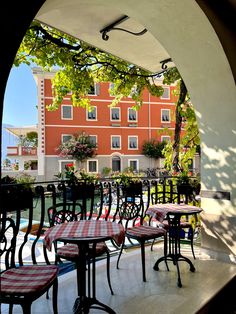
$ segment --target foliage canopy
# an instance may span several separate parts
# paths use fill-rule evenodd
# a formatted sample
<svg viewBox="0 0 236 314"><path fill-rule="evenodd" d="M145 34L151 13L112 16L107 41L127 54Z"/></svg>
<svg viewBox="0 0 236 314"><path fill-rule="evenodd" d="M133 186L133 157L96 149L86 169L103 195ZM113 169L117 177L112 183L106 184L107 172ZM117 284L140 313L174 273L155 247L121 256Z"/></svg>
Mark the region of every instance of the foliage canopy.
<svg viewBox="0 0 236 314"><path fill-rule="evenodd" d="M58 69L53 80L53 101L48 107L49 110L56 110L62 102L64 96L72 92L71 100L74 106L89 107L89 101L87 97L92 85L96 82L101 81L114 83L113 95L115 96L112 105L117 104L123 96L127 96L131 95L136 104L136 107L140 107L142 103L142 92L146 87L152 95L159 96L163 94L163 88L154 84L155 75L143 69L102 51L97 48L88 45L81 41L59 31L34 21L28 30L23 40L14 62L17 67L20 63L25 63L29 65L33 63L38 65L47 71L54 69ZM134 86L136 92L132 92Z"/></svg>
<svg viewBox="0 0 236 314"><path fill-rule="evenodd" d="M74 106L79 106L89 108L90 104L88 96L91 86L100 81L114 83L114 87L112 91L114 98L110 106L114 106L125 96L131 96L135 104L134 106L137 110L142 104L142 94L145 88L154 96L161 96L164 91L162 87L157 85L155 80L157 74L149 72L133 64L128 63L120 59L59 31L35 21L33 21L24 38L15 59L14 65L19 66L22 62L29 65L35 64L41 67L46 71L56 70L55 76L52 81L53 93L53 98L52 103L48 106L48 110L56 110L62 102L64 96L71 92L71 99ZM165 148L166 166L176 171L183 171L187 166L188 162L194 155L196 148L200 141L195 114L185 85L176 67L164 70L163 77L163 84L170 84L180 82L177 86L178 101L176 105L175 128L175 134L173 143L168 143ZM183 119L185 122L184 126L184 137L180 137Z"/></svg>

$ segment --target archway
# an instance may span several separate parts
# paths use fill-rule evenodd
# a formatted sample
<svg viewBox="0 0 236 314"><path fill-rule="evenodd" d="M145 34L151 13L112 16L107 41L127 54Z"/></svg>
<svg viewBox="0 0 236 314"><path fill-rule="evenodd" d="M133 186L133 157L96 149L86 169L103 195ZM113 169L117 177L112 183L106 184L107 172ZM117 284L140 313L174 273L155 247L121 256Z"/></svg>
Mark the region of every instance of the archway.
<svg viewBox="0 0 236 314"><path fill-rule="evenodd" d="M121 158L119 156L115 155L113 156L112 157L112 171L115 172L120 172L121 170Z"/></svg>
<svg viewBox="0 0 236 314"><path fill-rule="evenodd" d="M109 6L106 0L94 1L75 1L63 2L55 0L46 0L37 17L43 19L46 15L51 25L55 26L56 21L61 21L63 27L72 29L72 21L78 19L74 5L82 12L84 7L90 4L94 6L92 11L93 15L92 19L100 18L96 13L96 6L115 10L130 17L143 25L162 46L168 51L182 75L190 93L197 112L201 132L202 150L202 183L203 187L202 204L204 211L204 222L203 247L213 250L216 254L228 256L236 253L235 240L232 235L236 221L235 215L236 209L236 191L235 187L236 159L236 131L235 127L236 115L235 111L236 93L234 78L231 68L235 70L235 63L229 63L230 57L227 57L216 33L206 16L194 0L184 0L177 3L173 0L166 0L142 2L121 0L109 0ZM44 1L39 1L18 3L4 2L3 12L10 12L5 16L12 16L12 23L7 23L2 19L3 40L6 48L1 51L1 64L0 93L3 100L6 82L14 56L25 31L38 10ZM151 52L146 46L146 52L142 60L149 58ZM135 54L129 54L130 60L135 63ZM228 28L223 22L220 29ZM234 48L233 38L228 37ZM111 51L108 43L106 51ZM119 48L117 55L123 50ZM230 15L230 8L227 13ZM92 20L88 18L88 23Z"/></svg>

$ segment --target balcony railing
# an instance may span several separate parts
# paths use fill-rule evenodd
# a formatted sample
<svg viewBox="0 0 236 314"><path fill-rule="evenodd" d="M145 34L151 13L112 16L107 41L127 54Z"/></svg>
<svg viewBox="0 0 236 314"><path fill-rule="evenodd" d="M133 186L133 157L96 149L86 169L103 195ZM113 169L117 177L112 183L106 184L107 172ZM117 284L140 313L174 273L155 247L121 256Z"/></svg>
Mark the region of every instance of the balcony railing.
<svg viewBox="0 0 236 314"><path fill-rule="evenodd" d="M36 156L37 154L37 148L35 147L22 147L21 152L23 157L24 156Z"/></svg>
<svg viewBox="0 0 236 314"><path fill-rule="evenodd" d="M13 146L8 146L7 149L7 156L37 156L37 148L35 147L29 147Z"/></svg>
<svg viewBox="0 0 236 314"><path fill-rule="evenodd" d="M64 181L50 182L42 182L35 184L1 184L0 196L1 202L0 206L2 223L6 222L8 217L14 219L18 232L17 256L15 256L16 262L19 263L26 257L28 263L47 263L54 262L54 253L48 254L43 246L42 238L45 231L49 227L48 208L59 203L63 205L70 204L72 209L80 219L98 219L114 221L119 221L119 209L122 203L129 201L138 202L142 199L143 208L141 220L143 219L146 211L150 204L155 203L179 202L192 203L196 204L195 194L187 195L178 193L177 188L172 178L143 178L136 187L135 184L128 189L124 189L124 186L119 184L113 180L104 180L94 183L81 182L73 183ZM1 244L4 236L0 233L0 242ZM5 260L1 258L1 264ZM1 265L1 268L5 266Z"/></svg>

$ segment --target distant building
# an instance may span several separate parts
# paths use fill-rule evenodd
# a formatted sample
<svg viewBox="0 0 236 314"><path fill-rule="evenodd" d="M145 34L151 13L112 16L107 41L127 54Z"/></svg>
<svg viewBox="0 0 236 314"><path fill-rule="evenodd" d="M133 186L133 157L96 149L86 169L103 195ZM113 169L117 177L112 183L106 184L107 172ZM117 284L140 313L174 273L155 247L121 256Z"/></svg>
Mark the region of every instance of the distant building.
<svg viewBox="0 0 236 314"><path fill-rule="evenodd" d="M143 94L143 105L137 112L132 108L135 104L131 97L123 98L117 106L113 108L109 107L113 98L108 91L113 87L111 83L96 83L89 96L91 103L91 112L82 107L73 107L70 99L71 95L69 94L65 97L59 109L55 111L48 111L45 107L52 102L52 88L51 79L55 74L55 72L45 72L38 68L33 68L33 74L37 83L38 93L38 147L37 151L38 167L37 171L39 180L48 180L55 179L54 175L63 171L67 163L74 163L77 168L84 168L87 172L100 173L105 167L109 168L113 171L123 171L126 167L131 167L137 171L143 170L144 171L148 168L163 168L163 159L156 160L146 157L142 153L142 148L144 141L154 138L160 141L168 141L173 139L174 131L174 122L171 118L175 111L175 103L176 99L172 92L175 86L162 85L161 81L157 82L164 87L164 94L160 97L153 97L146 89ZM66 159L59 156L56 150L59 145L69 139L73 134L84 132L89 135L91 140L97 143L96 156L87 160L81 164L73 159ZM194 161L193 167L198 167L198 164Z"/></svg>
<svg viewBox="0 0 236 314"><path fill-rule="evenodd" d="M37 170L38 157L37 154L37 147L33 147L27 146L27 147L20 145L20 137L25 136L26 136L27 133L32 132L38 132L36 124L31 126L25 126L17 127L11 126L5 127L5 131L6 131L8 135L14 138L14 144L12 145L8 144L6 148L6 157L11 160L11 169L4 169L7 170L18 171L33 170ZM37 177L37 173L33 173L36 175Z"/></svg>
<svg viewBox="0 0 236 314"><path fill-rule="evenodd" d="M13 126L9 124L4 124L3 122L2 127L2 131L1 129L2 135L1 151L1 155L2 165L3 167L4 162L7 157L7 146L12 146L16 145L16 137L7 131L6 128L10 127L14 127Z"/></svg>

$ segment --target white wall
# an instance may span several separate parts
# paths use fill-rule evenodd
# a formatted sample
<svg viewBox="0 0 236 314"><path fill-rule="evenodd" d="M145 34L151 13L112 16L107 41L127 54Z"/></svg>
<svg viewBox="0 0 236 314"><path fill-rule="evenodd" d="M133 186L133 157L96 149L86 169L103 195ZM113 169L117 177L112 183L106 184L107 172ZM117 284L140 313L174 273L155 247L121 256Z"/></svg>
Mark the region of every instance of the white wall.
<svg viewBox="0 0 236 314"><path fill-rule="evenodd" d="M202 160L201 169L203 190L214 191L225 191L230 193L230 200L217 200L210 198L202 197L202 206L204 210L203 219L204 223L202 244L203 248L212 250L219 258L232 258L236 253L235 240L236 188L236 93L234 80L229 64L222 47L210 23L195 1L185 0L178 1L174 0L143 1L129 0L110 0L109 4L120 10L146 27L152 34L165 48L178 68L187 86L193 103L196 108L201 135L202 153Z"/></svg>

